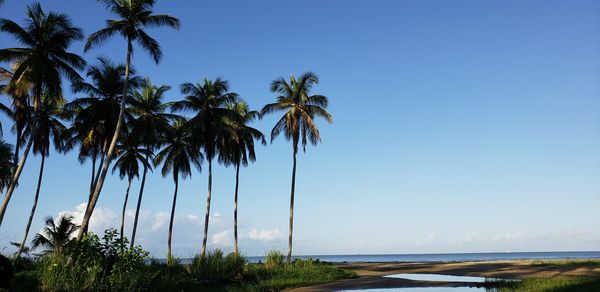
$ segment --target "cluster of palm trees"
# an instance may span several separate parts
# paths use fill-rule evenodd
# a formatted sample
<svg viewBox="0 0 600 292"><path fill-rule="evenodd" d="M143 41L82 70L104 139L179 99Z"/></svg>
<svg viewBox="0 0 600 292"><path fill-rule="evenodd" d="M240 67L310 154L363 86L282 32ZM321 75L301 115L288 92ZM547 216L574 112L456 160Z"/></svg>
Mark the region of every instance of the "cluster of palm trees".
<svg viewBox="0 0 600 292"><path fill-rule="evenodd" d="M173 176L174 188L168 235L168 257L171 258L171 242L179 179L190 176L194 167L200 171L205 160L208 166L208 185L201 256L206 252L212 189L212 164L214 160L226 166L233 166L236 171L234 199L234 250L238 254L237 206L240 166L245 166L256 159L255 142L266 144L263 134L248 124L266 114L282 111L283 115L271 131L271 141L281 133L293 144L293 163L290 210L288 262L291 258L296 160L299 143L305 148L308 143L317 144L321 136L313 118L321 117L332 123L332 117L325 109L328 103L326 96L308 94L319 78L313 73L306 73L298 78L278 79L272 82L270 90L277 95L276 102L265 106L260 112L250 110L247 104L235 93L230 91L228 81L219 78L195 83L183 83L180 88L183 100L165 103L165 95L171 88L165 85L156 86L149 79L140 77L132 66L133 45L143 48L158 63L162 54L159 44L143 30L148 27L163 27L179 28L179 20L173 16L153 13L154 0L101 0L106 8L116 16L117 20L108 20L106 27L90 35L85 43L85 52L114 36L121 36L127 41L126 64L116 64L106 58L98 58L95 65L88 66L83 58L69 51L71 43L84 39L81 30L73 25L69 17L63 14L44 11L38 2L27 7L27 17L24 27L8 19L0 19L0 31L11 35L22 47L0 49L0 62L10 63L12 67L0 70L0 78L6 81L0 92L9 97L10 105L1 104L0 109L13 121L12 130L16 137L15 147L0 139L0 191L6 190L0 209L0 225L32 148L34 155L41 156L36 192L23 238L19 244L18 255L24 251L41 190L45 159L53 147L57 154L77 150L80 163L91 162L91 173L85 213L79 229L69 229L70 233L78 231L77 239L81 238L88 230L90 220L110 168L127 182L121 216L120 235L124 233L125 213L133 180L141 175L130 245L134 245L141 204L148 170L159 166L163 177ZM83 96L68 102L63 94L63 79L70 81L72 91ZM79 75L84 69L87 80Z"/></svg>

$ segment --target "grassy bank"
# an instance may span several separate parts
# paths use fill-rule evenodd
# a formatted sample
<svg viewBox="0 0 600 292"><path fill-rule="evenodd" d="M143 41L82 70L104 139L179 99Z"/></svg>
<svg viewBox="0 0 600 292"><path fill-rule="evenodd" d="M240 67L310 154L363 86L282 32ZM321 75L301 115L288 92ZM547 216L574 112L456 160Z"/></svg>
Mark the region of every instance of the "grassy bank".
<svg viewBox="0 0 600 292"><path fill-rule="evenodd" d="M353 277L353 272L337 268L327 263L310 260L297 260L290 264L283 264L275 266L270 266L265 263L246 263L243 258L231 255L223 256L220 251L215 251L208 254L205 260L198 258L191 264L176 264L153 263L130 270L125 273L114 271L109 274L94 267L75 267L63 260L51 259L29 264L33 269L17 271L9 291L279 291L286 288L330 282L340 279Z"/></svg>
<svg viewBox="0 0 600 292"><path fill-rule="evenodd" d="M109 229L102 239L92 234L79 241L70 241L63 249L33 259L23 258L13 261L15 276L8 291L279 291L285 288L322 283L355 276L351 272L317 260L296 260L289 264L284 263L282 254L276 251L268 252L265 263L248 263L243 257L232 254L225 254L219 250L211 251L203 257L198 256L189 264L181 264L177 259L171 258L165 263L149 261L148 253L139 247L130 248L118 238L117 233Z"/></svg>
<svg viewBox="0 0 600 292"><path fill-rule="evenodd" d="M563 277L558 277L556 278L534 278L524 279L518 282L501 282L498 289L500 292L525 291L537 292L540 291L565 292L570 291L600 291L600 277L571 277L567 278Z"/></svg>

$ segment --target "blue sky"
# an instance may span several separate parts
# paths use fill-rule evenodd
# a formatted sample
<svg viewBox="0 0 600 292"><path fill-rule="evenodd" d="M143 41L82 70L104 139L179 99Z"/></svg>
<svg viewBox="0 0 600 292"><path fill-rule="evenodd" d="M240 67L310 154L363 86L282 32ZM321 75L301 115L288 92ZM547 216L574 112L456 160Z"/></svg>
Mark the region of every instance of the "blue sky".
<svg viewBox="0 0 600 292"><path fill-rule="evenodd" d="M319 121L323 143L299 155L295 217L295 254L415 253L522 251L598 250L600 243L600 9L598 1L194 1L158 1L155 11L179 17L183 26L180 31L166 29L148 30L161 44L165 54L158 67L142 50L136 50L133 62L141 76L149 76L154 83L174 86L167 95L169 100L180 99L179 84L220 76L230 80L231 88L256 109L275 99L268 86L273 79L314 70L322 81L313 92L329 96L334 125ZM248 255L260 255L269 248L286 249L292 145L281 138L257 151L258 161L241 171L240 204L241 249ZM43 216L69 213L80 216L89 182L90 164L80 165L73 152L63 156L52 153L48 161L33 231L41 228ZM188 257L200 250L207 181L205 171L181 183L174 232L174 254ZM166 253L166 226L174 187L170 178L163 179L158 170L148 178L139 241L158 258ZM231 250L234 170L219 166L214 169L213 200L209 247ZM0 231L0 249L11 250L7 242L20 240L33 198L39 158L30 157ZM41 1L45 9L67 13L87 35L101 28L111 16L96 1L48 1ZM111 175L103 190L92 228L98 232L109 226L117 227L126 183ZM125 58L125 41L117 38L84 55L81 41L71 48L92 63L97 56L107 56L121 63ZM0 17L22 21L27 1L8 0L0 9ZM278 116L271 116L254 124L268 134ZM17 45L7 34L0 34L0 48ZM1 117L6 139L14 143L5 117ZM136 199L139 181L133 182L132 197Z"/></svg>

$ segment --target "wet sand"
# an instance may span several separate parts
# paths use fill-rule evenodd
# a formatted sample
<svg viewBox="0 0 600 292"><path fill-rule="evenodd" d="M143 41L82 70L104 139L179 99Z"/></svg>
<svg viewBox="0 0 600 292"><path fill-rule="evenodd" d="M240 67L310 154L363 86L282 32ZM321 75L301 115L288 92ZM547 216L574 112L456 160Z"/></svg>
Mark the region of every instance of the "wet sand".
<svg viewBox="0 0 600 292"><path fill-rule="evenodd" d="M445 287L478 286L472 283L452 282L414 281L405 279L387 278L382 276L404 273L417 273L440 274L459 276L468 276L511 279L534 278L581 276L595 276L600 277L600 265L591 263L563 264L541 264L528 261L489 261L485 262L462 262L440 263L340 263L335 266L355 271L357 278L342 280L336 282L306 287L291 289L289 291L303 292L363 289L415 287ZM486 284L478 284L483 287Z"/></svg>

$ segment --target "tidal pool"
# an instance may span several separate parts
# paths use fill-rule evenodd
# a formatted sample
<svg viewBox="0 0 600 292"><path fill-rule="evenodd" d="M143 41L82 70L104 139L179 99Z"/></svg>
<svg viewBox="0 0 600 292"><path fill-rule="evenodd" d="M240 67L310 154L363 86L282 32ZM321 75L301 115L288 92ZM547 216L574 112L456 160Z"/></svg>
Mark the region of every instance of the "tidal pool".
<svg viewBox="0 0 600 292"><path fill-rule="evenodd" d="M383 277L392 278L398 278L419 281L430 281L453 282L461 282L478 283L482 283L486 282L486 278L488 281L493 280L501 280L499 279L494 279L482 277L460 276L447 275L437 274L396 274L392 275L388 275ZM456 291L455 289L451 291Z"/></svg>

